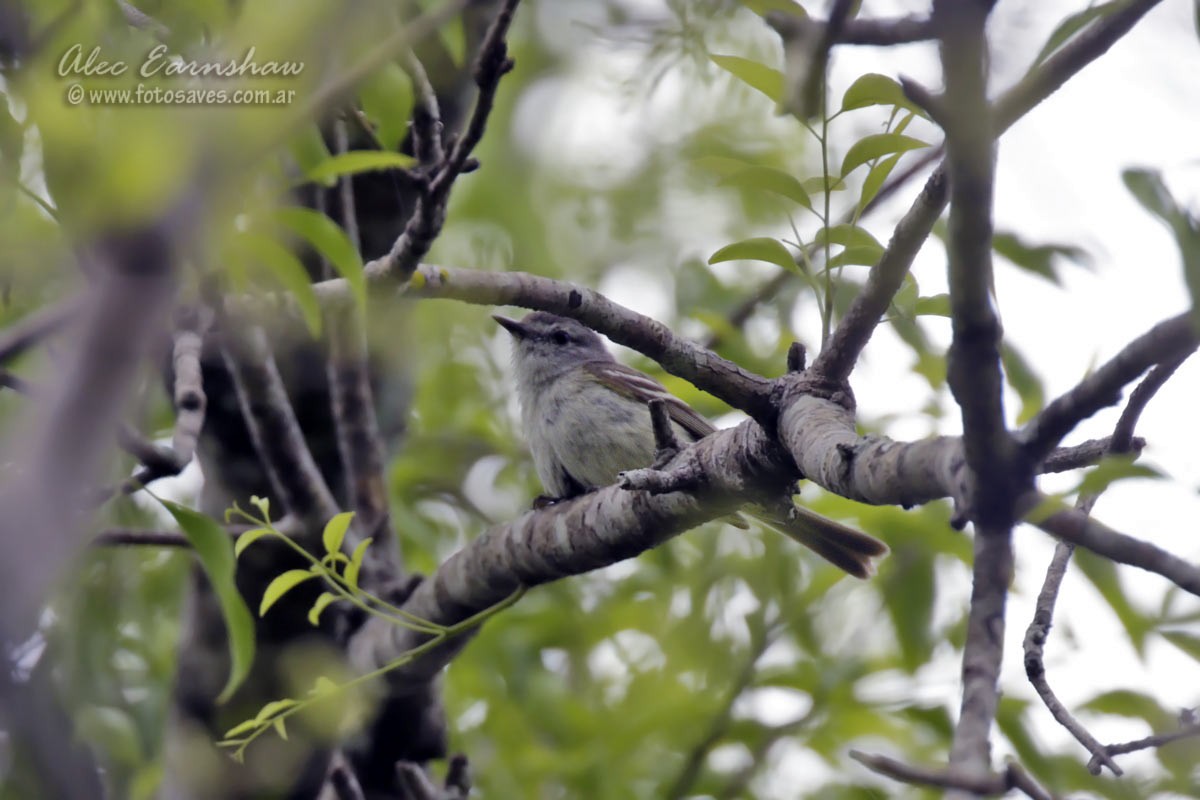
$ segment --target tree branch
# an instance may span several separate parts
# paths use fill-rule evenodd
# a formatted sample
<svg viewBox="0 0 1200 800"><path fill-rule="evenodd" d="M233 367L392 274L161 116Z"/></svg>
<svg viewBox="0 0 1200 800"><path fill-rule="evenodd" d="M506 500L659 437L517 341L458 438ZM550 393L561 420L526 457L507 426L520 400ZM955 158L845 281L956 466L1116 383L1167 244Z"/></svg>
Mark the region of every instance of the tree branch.
<svg viewBox="0 0 1200 800"><path fill-rule="evenodd" d="M42 340L58 332L68 323L79 316L84 307L83 298L74 298L64 302L37 310L0 332L0 365L16 357Z"/></svg>
<svg viewBox="0 0 1200 800"><path fill-rule="evenodd" d="M1185 357L1197 348L1200 342L1189 311L1159 323L1129 344L1110 360L1086 377L1070 390L1048 404L1018 436L1027 458L1037 462L1082 420L1119 401L1122 388L1155 364L1172 362Z"/></svg>
<svg viewBox="0 0 1200 800"><path fill-rule="evenodd" d="M459 623L506 599L521 586L531 587L630 558L708 520L723 516L750 498L776 494L796 476L786 454L750 420L734 428L720 431L683 450L676 462L693 462L705 475L705 491L692 494L680 492L652 495L612 486L526 514L511 523L493 527L443 563L434 575L420 584L402 607L406 612L443 626ZM348 646L352 664L363 673L378 668L429 640L428 636L373 617L355 635ZM465 646L466 636L443 643L413 661L387 673L393 687L428 681Z"/></svg>
<svg viewBox="0 0 1200 800"><path fill-rule="evenodd" d="M882 18L860 18L843 20L832 44L879 46L891 46L921 42L935 38L931 19L927 16L909 15L904 17ZM778 32L785 42L804 37L811 28L825 24L821 21L784 12L772 12L767 15L767 22Z"/></svg>
<svg viewBox="0 0 1200 800"><path fill-rule="evenodd" d="M319 536L324 524L338 512L337 505L307 445L262 329L256 326L239 325L232 316L226 316L219 332L222 353L233 380L240 405L255 447L274 492L288 513L300 520L303 537Z"/></svg>
<svg viewBox="0 0 1200 800"><path fill-rule="evenodd" d="M946 204L945 161L928 179L922 192L898 226L881 259L870 271L867 283L854 301L813 366L827 381L846 380L903 282L914 258ZM1125 9L1097 20L998 98L993 107L992 114L995 136L999 136L1086 66L1103 54L1132 28L1134 24L1161 0L1133 0Z"/></svg>
<svg viewBox="0 0 1200 800"><path fill-rule="evenodd" d="M489 305L512 305L544 310L578 319L618 343L635 349L660 363L668 372L683 378L731 405L756 417L772 415L771 382L674 333L662 323L623 307L591 289L522 272L490 272L421 265L404 295L419 298L442 298ZM346 289L343 281L332 281L315 285L319 296L339 296ZM368 281L383 281L373 264L368 266Z"/></svg>
<svg viewBox="0 0 1200 800"><path fill-rule="evenodd" d="M1016 788L1035 800L1053 800L1054 796L1040 787L1019 764L1010 761L1001 774L988 773L983 775L964 774L953 770L942 770L917 767L880 755L851 751L849 756L873 771L907 784L962 791L978 796L989 797L1002 796Z"/></svg>
<svg viewBox="0 0 1200 800"><path fill-rule="evenodd" d="M390 252L381 259L394 280L400 283L408 281L440 232L445 219L446 207L455 179L469 167L468 157L481 139L494 104L496 92L501 78L514 67L509 57L505 38L520 0L503 0L496 16L484 37L475 66L475 81L479 89L474 108L465 128L435 170L426 187L419 194L416 205L403 233L394 244Z"/></svg>

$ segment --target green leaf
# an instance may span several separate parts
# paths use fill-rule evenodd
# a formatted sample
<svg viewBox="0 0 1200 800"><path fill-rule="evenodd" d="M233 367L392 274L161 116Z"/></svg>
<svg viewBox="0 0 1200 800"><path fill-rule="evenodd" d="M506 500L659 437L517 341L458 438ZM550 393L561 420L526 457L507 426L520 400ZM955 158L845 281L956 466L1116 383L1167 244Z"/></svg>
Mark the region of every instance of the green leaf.
<svg viewBox="0 0 1200 800"><path fill-rule="evenodd" d="M415 161L412 157L398 153L387 151L352 151L332 156L306 171L306 180L332 186L338 177L366 172L396 169L405 169L414 165Z"/></svg>
<svg viewBox="0 0 1200 800"><path fill-rule="evenodd" d="M849 265L874 266L878 261L883 252L883 248L878 246L855 246L846 248L841 252L830 259L826 268L831 269Z"/></svg>
<svg viewBox="0 0 1200 800"><path fill-rule="evenodd" d="M768 13L773 11L787 13L804 19L808 16L805 9L791 0L740 0L740 4L760 16L764 16Z"/></svg>
<svg viewBox="0 0 1200 800"><path fill-rule="evenodd" d="M1017 234L1006 232L996 232L993 237L993 248L995 252L1016 266L1038 275L1056 284L1061 284L1055 269L1055 260L1061 256L1084 266L1089 265L1089 254L1081 248L1070 245L1060 244L1031 245L1022 240Z"/></svg>
<svg viewBox="0 0 1200 800"><path fill-rule="evenodd" d="M325 675L321 675L316 678L313 688L308 692L312 696L321 696L336 693L339 689L338 685Z"/></svg>
<svg viewBox="0 0 1200 800"><path fill-rule="evenodd" d="M1197 324L1200 324L1200 219L1194 214L1182 208L1171 195L1157 171L1138 169L1128 169L1121 174L1127 187L1144 207L1160 218L1172 231L1182 256L1185 281L1188 287Z"/></svg>
<svg viewBox="0 0 1200 800"><path fill-rule="evenodd" d="M765 166L752 166L727 176L720 181L721 185L728 185L746 189L756 189L771 192L792 200L803 207L812 210L811 201L807 192L796 178L780 170Z"/></svg>
<svg viewBox="0 0 1200 800"><path fill-rule="evenodd" d="M265 266L275 278L293 297L311 334L315 337L320 333L322 320L321 309L307 270L292 252L271 238L253 233L244 232L237 235L235 239L238 256L253 263Z"/></svg>
<svg viewBox="0 0 1200 800"><path fill-rule="evenodd" d="M949 295L945 293L918 298L915 311L915 315L919 316L923 315L949 317L951 316Z"/></svg>
<svg viewBox="0 0 1200 800"><path fill-rule="evenodd" d="M1113 562L1082 548L1077 548L1074 555L1074 561L1083 573L1104 598L1129 635L1132 645L1140 657L1144 654L1145 639L1152 625L1132 603L1123 589L1116 566Z"/></svg>
<svg viewBox="0 0 1200 800"><path fill-rule="evenodd" d="M901 134L891 133L869 135L858 141L848 150L842 162L840 174L844 177L862 164L887 154L898 153L929 147L929 144L918 139Z"/></svg>
<svg viewBox="0 0 1200 800"><path fill-rule="evenodd" d="M919 298L919 286L916 279L911 273L905 273L902 285L893 298L891 306L895 308L898 314L911 320L916 314L916 309Z"/></svg>
<svg viewBox="0 0 1200 800"><path fill-rule="evenodd" d="M779 102L782 96L784 81L783 75L780 71L754 61L737 56L725 55L710 55L710 58L715 64L774 101Z"/></svg>
<svg viewBox="0 0 1200 800"><path fill-rule="evenodd" d="M272 724L280 738L287 742L287 735L284 720L281 718L272 721Z"/></svg>
<svg viewBox="0 0 1200 800"><path fill-rule="evenodd" d="M395 62L390 62L366 79L358 91L364 116L373 124L376 137L385 150L396 152L406 134L413 106L413 92L410 80L403 70ZM306 164L305 171L315 165Z"/></svg>
<svg viewBox="0 0 1200 800"><path fill-rule="evenodd" d="M1116 690L1102 693L1082 704L1081 708L1096 712L1144 720L1153 728L1159 730L1168 728L1176 723L1174 716L1164 708L1151 696L1130 690Z"/></svg>
<svg viewBox="0 0 1200 800"><path fill-rule="evenodd" d="M9 171L11 175L18 176L20 172L20 164L24 149L25 129L12 115L8 99L4 94L0 94L0 166Z"/></svg>
<svg viewBox="0 0 1200 800"><path fill-rule="evenodd" d="M797 267L794 258L785 246L777 240L769 237L758 237L737 242L726 246L720 249L709 258L708 264L739 260L756 260L776 264L788 270L796 271Z"/></svg>
<svg viewBox="0 0 1200 800"><path fill-rule="evenodd" d="M136 721L125 709L114 707L85 705L74 713L73 720L77 731L88 741L103 748L104 753L120 764L130 766L139 764L146 759Z"/></svg>
<svg viewBox="0 0 1200 800"><path fill-rule="evenodd" d="M1111 455L1104 458L1084 476L1078 487L1079 492L1085 494L1100 494L1116 481L1133 478L1147 478L1158 479L1164 477L1161 472L1147 465L1135 463L1136 455Z"/></svg>
<svg viewBox="0 0 1200 800"><path fill-rule="evenodd" d="M1000 351L1006 379L1023 403L1017 417L1017 424L1024 424L1033 418L1045 406L1045 391L1041 381L1036 372L1021 353L1009 343L1004 343Z"/></svg>
<svg viewBox="0 0 1200 800"><path fill-rule="evenodd" d="M1094 19L1110 14L1126 4L1118 0L1089 7L1064 18L1051 34L1030 66L1030 71L1036 68L1080 30Z"/></svg>
<svg viewBox="0 0 1200 800"><path fill-rule="evenodd" d="M810 195L820 193L840 191L846 188L845 182L839 177L830 175L828 178L822 176L818 176L806 179L801 182L803 187Z"/></svg>
<svg viewBox="0 0 1200 800"><path fill-rule="evenodd" d="M288 142L288 150L302 173L306 173L329 159L330 154L318 126L314 123L303 128Z"/></svg>
<svg viewBox="0 0 1200 800"><path fill-rule="evenodd" d="M1200 636L1198 636L1181 631L1162 631L1162 636L1178 648L1195 660L1200 661Z"/></svg>
<svg viewBox="0 0 1200 800"><path fill-rule="evenodd" d="M327 553L332 554L340 552L345 535L354 516L354 512L342 512L331 518L323 530L323 544Z"/></svg>
<svg viewBox="0 0 1200 800"><path fill-rule="evenodd" d="M290 697L266 703L259 711L252 722L262 723L270 719L279 713L298 705L298 701Z"/></svg>
<svg viewBox="0 0 1200 800"><path fill-rule="evenodd" d="M275 532L273 530L265 528L256 528L240 534L237 538L234 545L234 551L235 557L240 557L244 550L256 541Z"/></svg>
<svg viewBox="0 0 1200 800"><path fill-rule="evenodd" d="M259 613L260 617L265 615L269 608L285 594L293 588L307 580L317 576L308 570L294 569L283 572L275 577L268 586L264 593L260 604Z"/></svg>
<svg viewBox="0 0 1200 800"><path fill-rule="evenodd" d="M932 551L906 543L901 547L894 548L889 557L888 569L881 575L882 585L880 591L890 600L885 604L900 647L902 664L910 675L929 661L933 642L932 629L936 582Z"/></svg>
<svg viewBox="0 0 1200 800"><path fill-rule="evenodd" d="M877 162L869 170L862 187L859 204L859 209L865 209L877 195L903 154L894 154Z"/></svg>
<svg viewBox="0 0 1200 800"><path fill-rule="evenodd" d="M884 248L870 232L856 225L840 224L818 230L813 238L814 245L821 246L827 241L831 244L841 245L845 247L869 247L881 252Z"/></svg>
<svg viewBox="0 0 1200 800"><path fill-rule="evenodd" d="M330 263L338 274L346 280L359 307L366 308L366 283L361 256L344 230L329 217L311 209L298 207L276 209L271 216L290 230L302 237Z"/></svg>
<svg viewBox="0 0 1200 800"><path fill-rule="evenodd" d="M259 727L261 723L259 719L251 719L240 723L227 731L222 738L227 739L232 739L249 732Z"/></svg>
<svg viewBox="0 0 1200 800"><path fill-rule="evenodd" d="M842 112L878 105L890 105L900 107L926 117L926 113L907 98L900 84L888 76L876 73L868 73L859 77L846 91L843 96L841 108Z"/></svg>
<svg viewBox="0 0 1200 800"><path fill-rule="evenodd" d="M347 566L343 576L346 582L353 588L357 588L359 575L366 551L372 539L368 538L360 542L355 548L352 554L350 562Z"/></svg>
<svg viewBox="0 0 1200 800"><path fill-rule="evenodd" d="M159 499L159 501L175 519L194 550L217 597L228 635L231 660L230 675L216 702L222 703L228 700L245 679L254 660L255 640L253 619L237 589L234 578L236 561L230 536L217 522L204 515L171 501Z"/></svg>
<svg viewBox="0 0 1200 800"><path fill-rule="evenodd" d="M329 592L323 592L316 600L308 615L308 621L315 626L319 624L319 619L321 614L329 605L337 600L337 596Z"/></svg>

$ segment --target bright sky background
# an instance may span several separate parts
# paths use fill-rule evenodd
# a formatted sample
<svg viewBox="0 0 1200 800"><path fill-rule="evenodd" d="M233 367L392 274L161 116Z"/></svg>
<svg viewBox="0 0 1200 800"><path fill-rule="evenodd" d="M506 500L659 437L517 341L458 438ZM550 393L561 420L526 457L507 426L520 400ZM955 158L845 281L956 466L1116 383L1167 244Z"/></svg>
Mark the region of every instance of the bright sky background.
<svg viewBox="0 0 1200 800"><path fill-rule="evenodd" d="M997 261L996 286L1007 335L1034 364L1052 398L1155 323L1188 307L1179 254L1167 229L1138 205L1121 183L1120 170L1131 165L1161 169L1178 200L1200 210L1200 46L1189 1L1166 0L1128 36L1008 132L1001 141L995 204L996 228L1018 232L1030 244L1056 242L1083 246L1093 257L1091 271L1065 263L1061 288ZM517 111L518 138L532 150L572 166L581 179L603 186L619 171L637 170L648 142L660 143L686 122L686 99L669 74L650 97L622 95L614 87L645 64L638 48L599 41L579 24L590 11L581 3L540 3L537 24L552 29L576 67L574 77L532 89ZM1085 579L1068 573L1046 657L1050 681L1069 708L1105 690L1127 688L1151 693L1169 708L1200 704L1198 664L1161 639L1149 642L1146 663L1139 662L1117 620ZM1094 513L1115 528L1148 539L1192 561L1200 561L1196 521L1200 505L1200 459L1196 456L1196 399L1200 394L1200 364L1193 358L1151 403L1137 430L1149 443L1143 458L1171 476L1171 480L1119 482L1100 500ZM928 386L910 372L911 355L885 328L873 341L853 383L864 415L900 414L887 431L899 439L928 435L930 421L918 412L928 397ZM1003 0L992 15L993 94L1019 79L1059 19L1087 4L1060 0ZM1003 683L1011 695L1036 699L1023 674L1021 643L1054 543L1032 527L1016 533L1017 579L1011 602ZM939 69L932 46L841 49L833 66L830 95L837 98L855 76L870 71L915 78L931 89L939 87ZM667 286L645 271L617 269L599 288L620 302L655 317L668 308ZM679 216L683 236L706 257L722 244L718 208L689 197ZM790 786L811 782L816 760L797 747L788 749L773 768L772 785L785 797ZM958 660L941 659L920 675L920 695L937 701L958 687ZM945 254L937 245L926 247L913 267L923 295L945 291ZM1121 569L1129 593L1148 610L1157 610L1166 581L1131 568ZM1089 717L1086 724L1101 741L1121 741L1146 735L1145 725L1128 719ZM883 242L918 190L915 184L864 224ZM929 3L865 0L863 15L924 12ZM1099 416L1071 436L1070 442L1110 434L1117 410ZM1055 746L1070 737L1045 712L1036 731ZM661 16L663 5L655 0L624 3L650 20ZM940 597L942 603L965 604L970 587L965 579ZM815 320L792 321L806 341L820 341ZM1124 756L1126 769L1156 766L1148 756ZM951 415L939 432L960 433L959 420ZM1200 609L1192 597L1177 604L1176 611ZM769 696L756 704L758 713L772 713ZM1063 481L1045 480L1044 489L1067 488ZM766 120L767 125L795 125L789 120ZM891 696L885 681L880 682L880 696ZM579 244L565 233L564 248ZM948 320L941 341L949 342Z"/></svg>

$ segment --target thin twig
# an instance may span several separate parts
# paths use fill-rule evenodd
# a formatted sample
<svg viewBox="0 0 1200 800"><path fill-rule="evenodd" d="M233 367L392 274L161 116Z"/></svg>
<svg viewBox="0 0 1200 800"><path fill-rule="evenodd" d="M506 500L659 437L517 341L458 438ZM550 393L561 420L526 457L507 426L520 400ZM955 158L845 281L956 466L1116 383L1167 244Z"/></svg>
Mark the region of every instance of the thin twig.
<svg viewBox="0 0 1200 800"><path fill-rule="evenodd" d="M940 789L963 791L977 796L996 797L1004 795L1016 788L1035 800L1053 800L1054 796L1039 786L1025 770L1014 762L1010 762L1002 773L988 773L980 775L959 773L952 768L950 770L926 768L907 764L878 754L870 754L852 750L849 755L868 769L907 784L932 787Z"/></svg>
<svg viewBox="0 0 1200 800"><path fill-rule="evenodd" d="M1110 756L1109 749L1099 742L1069 711L1050 686L1044 664L1044 650L1052 625L1054 612L1061 585L1075 548L1073 543L1059 541L1036 603L1034 616L1027 629L1024 640L1024 665L1027 677L1054 718L1092 754L1088 769L1098 775L1101 766L1106 766L1118 777L1124 772ZM1109 442L1108 454L1129 453L1133 448L1136 423L1148 403L1186 358L1185 354L1153 369L1133 392L1120 417ZM1099 495L1081 495L1077 503L1077 511L1089 515Z"/></svg>
<svg viewBox="0 0 1200 800"><path fill-rule="evenodd" d="M513 68L505 38L520 0L504 0L481 44L474 73L478 91L474 107L465 127L435 171L426 188L419 196L412 215L403 232L383 260L396 282L403 283L408 281L440 232L445 219L446 207L454 182L469 166L468 158L483 136L501 78Z"/></svg>
<svg viewBox="0 0 1200 800"><path fill-rule="evenodd" d="M1104 746L1104 753L1108 755L1118 755L1153 748L1157 748L1184 739L1200 736L1200 724L1194 724L1173 732L1153 735L1132 741ZM1089 763L1087 768L1094 774L1098 774L1100 770L1100 755L1096 754Z"/></svg>
<svg viewBox="0 0 1200 800"><path fill-rule="evenodd" d="M1119 401L1121 389L1154 365L1181 359L1195 350L1200 342L1190 312L1162 321L1128 344L1116 355L1082 380L1074 387L1048 404L1019 435L1026 457L1036 462L1040 460L1083 420L1100 410Z"/></svg>

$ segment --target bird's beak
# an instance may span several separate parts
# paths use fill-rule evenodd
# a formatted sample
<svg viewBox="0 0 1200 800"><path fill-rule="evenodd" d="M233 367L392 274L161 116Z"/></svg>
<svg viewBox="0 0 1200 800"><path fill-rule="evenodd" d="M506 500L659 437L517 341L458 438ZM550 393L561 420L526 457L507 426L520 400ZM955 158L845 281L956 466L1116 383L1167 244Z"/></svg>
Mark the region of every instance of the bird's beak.
<svg viewBox="0 0 1200 800"><path fill-rule="evenodd" d="M527 327L520 322L498 315L493 315L492 318L503 327L516 339L520 340L526 338L529 334Z"/></svg>

